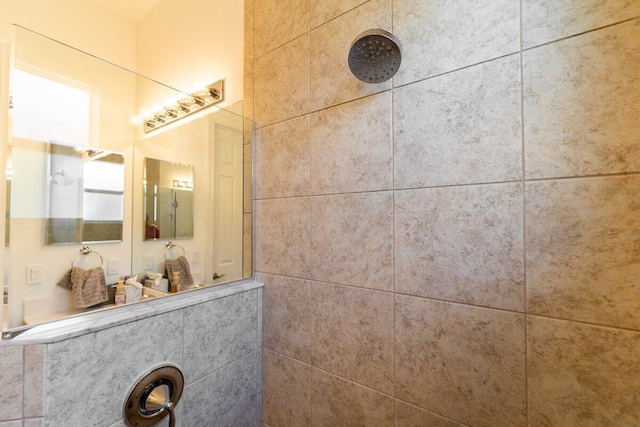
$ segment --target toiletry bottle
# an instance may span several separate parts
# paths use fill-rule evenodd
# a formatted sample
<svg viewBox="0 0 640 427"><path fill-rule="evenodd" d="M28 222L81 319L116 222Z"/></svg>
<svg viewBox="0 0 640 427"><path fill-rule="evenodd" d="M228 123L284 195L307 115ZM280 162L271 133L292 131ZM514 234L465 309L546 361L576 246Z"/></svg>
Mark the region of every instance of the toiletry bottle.
<svg viewBox="0 0 640 427"><path fill-rule="evenodd" d="M174 271L173 274L171 286L171 292L174 293L178 292L181 290L180 283L180 272Z"/></svg>
<svg viewBox="0 0 640 427"><path fill-rule="evenodd" d="M126 303L126 295L123 281L122 280L118 280L116 284L115 300L115 304L117 305L121 305Z"/></svg>

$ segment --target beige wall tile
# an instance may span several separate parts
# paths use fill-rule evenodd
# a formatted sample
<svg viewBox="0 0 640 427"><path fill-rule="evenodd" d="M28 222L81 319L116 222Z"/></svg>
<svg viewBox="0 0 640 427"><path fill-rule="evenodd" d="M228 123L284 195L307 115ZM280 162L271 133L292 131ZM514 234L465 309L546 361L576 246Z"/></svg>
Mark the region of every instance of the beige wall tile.
<svg viewBox="0 0 640 427"><path fill-rule="evenodd" d="M415 0L394 0L393 29L402 44L402 64L394 80L394 85L400 85L519 51L519 19L520 5L518 0L462 0L455 2L440 0L433 1Z"/></svg>
<svg viewBox="0 0 640 427"><path fill-rule="evenodd" d="M640 333L543 318L532 316L528 323L528 375L530 418L530 426L576 426L587 427L640 425L640 369Z"/></svg>
<svg viewBox="0 0 640 427"><path fill-rule="evenodd" d="M12 420L22 418L23 414L23 346L0 346L0 371L2 374L2 383L0 389L0 421Z"/></svg>
<svg viewBox="0 0 640 427"><path fill-rule="evenodd" d="M434 189L395 191L395 286L397 292L421 296L520 311L524 311L524 259L522 213L522 185L518 183L475 186L453 187Z"/></svg>
<svg viewBox="0 0 640 427"><path fill-rule="evenodd" d="M309 195L310 164L309 155L309 116L307 115L258 129L256 133L255 149L256 159L255 165L256 181L255 195L257 199L268 198L300 196Z"/></svg>
<svg viewBox="0 0 640 427"><path fill-rule="evenodd" d="M309 0L254 0L255 18L255 22L254 26L255 30L254 40L256 57L260 57L266 53L275 49L308 32L310 28L310 15Z"/></svg>
<svg viewBox="0 0 640 427"><path fill-rule="evenodd" d="M15 420L13 421L4 421L6 422L0 421L0 427L24 427L23 424L23 420Z"/></svg>
<svg viewBox="0 0 640 427"><path fill-rule="evenodd" d="M613 24L628 19L640 16L640 3L636 0L620 0L612 1L590 0L523 0L522 4L523 34L523 46L527 48L591 30L600 27Z"/></svg>
<svg viewBox="0 0 640 427"><path fill-rule="evenodd" d="M311 114L311 135L310 139L311 165L311 194L325 194L351 192L385 190L391 189L393 185L392 110L392 92L385 92Z"/></svg>
<svg viewBox="0 0 640 427"><path fill-rule="evenodd" d="M242 114L245 119L253 120L254 114L254 74L249 74L244 77L243 82L243 97L244 95L243 103L243 107ZM247 138L245 136L245 144Z"/></svg>
<svg viewBox="0 0 640 427"><path fill-rule="evenodd" d="M523 315L507 312L404 296L396 296L396 394L398 398L465 424L491 427L499 425L524 426L526 421L525 412L525 328Z"/></svg>
<svg viewBox="0 0 640 427"><path fill-rule="evenodd" d="M463 424L454 421L437 415L402 401L396 399L395 404L395 427L463 427Z"/></svg>
<svg viewBox="0 0 640 427"><path fill-rule="evenodd" d="M310 202L308 198L296 198L294 199L279 199L256 201L254 211L256 216L255 223L255 260L256 270L260 272L291 276L302 278L309 278L310 265L309 260L309 208Z"/></svg>
<svg viewBox="0 0 640 427"><path fill-rule="evenodd" d="M637 231L640 220L640 205L639 201L640 175L614 177L577 179L543 182L527 183L527 227L526 232L527 262L527 285L528 309L531 313L634 329L640 329L640 319L638 315L640 286L640 242Z"/></svg>
<svg viewBox="0 0 640 427"><path fill-rule="evenodd" d="M303 115L309 112L310 99L309 42L309 35L304 35L256 60L255 65L254 88L255 92L254 105L255 121L259 127Z"/></svg>
<svg viewBox="0 0 640 427"><path fill-rule="evenodd" d="M40 417L44 415L43 407L44 403L43 382L44 384L44 369L45 345L30 345L24 347L24 418Z"/></svg>
<svg viewBox="0 0 640 427"><path fill-rule="evenodd" d="M254 12L255 9L253 4L249 5L245 4L244 21L244 72L245 76L253 73L254 49L254 23L255 25ZM245 96L244 101L248 100Z"/></svg>
<svg viewBox="0 0 640 427"><path fill-rule="evenodd" d="M310 426L310 399L311 367L295 360L266 349L263 354L263 421L272 427Z"/></svg>
<svg viewBox="0 0 640 427"><path fill-rule="evenodd" d="M523 57L524 75L525 147L526 177L533 178L566 177L640 171L640 145L637 138L640 133L640 119L638 113L640 102L640 76L637 65L640 61L640 20L607 28L524 52Z"/></svg>
<svg viewBox="0 0 640 427"><path fill-rule="evenodd" d="M311 331L312 365L382 392L389 394L393 394L393 327L394 305L393 294L384 292L338 286L324 283L312 282L311 291Z"/></svg>
<svg viewBox="0 0 640 427"><path fill-rule="evenodd" d="M393 398L379 393L372 390L317 369L312 369L311 419L313 427L360 426L390 427L394 425L393 412Z"/></svg>
<svg viewBox="0 0 640 427"><path fill-rule="evenodd" d="M257 280L264 282L263 307L263 343L264 347L308 363L310 362L310 286L309 281L265 274L257 274Z"/></svg>
<svg viewBox="0 0 640 427"><path fill-rule="evenodd" d="M391 192L379 192L315 197L311 197L311 271L312 279L339 284L382 290L393 290L393 196Z"/></svg>
<svg viewBox="0 0 640 427"><path fill-rule="evenodd" d="M372 0L333 20L322 26L311 31L311 111L315 111L386 90L391 89L391 81L377 84L364 83L357 79L351 72L348 65L348 54L352 43L361 32L374 28L379 28L391 31L391 0Z"/></svg>
<svg viewBox="0 0 640 427"><path fill-rule="evenodd" d="M395 188L408 188L473 183L495 182L522 179L522 171L520 62L517 54L463 70L410 85L394 90L395 183Z"/></svg>
<svg viewBox="0 0 640 427"><path fill-rule="evenodd" d="M362 4L367 2L369 0L311 0L311 27L313 28L317 27Z"/></svg>

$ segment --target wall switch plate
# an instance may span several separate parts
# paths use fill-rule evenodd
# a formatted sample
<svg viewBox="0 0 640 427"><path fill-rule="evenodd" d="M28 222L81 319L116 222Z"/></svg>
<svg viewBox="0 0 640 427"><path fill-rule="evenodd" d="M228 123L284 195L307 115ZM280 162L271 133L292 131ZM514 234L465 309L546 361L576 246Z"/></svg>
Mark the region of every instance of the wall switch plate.
<svg viewBox="0 0 640 427"><path fill-rule="evenodd" d="M26 265L26 285L34 284L43 283L43 265L38 264L36 265Z"/></svg>
<svg viewBox="0 0 640 427"><path fill-rule="evenodd" d="M192 253L192 263L195 264L199 263L200 261L200 251L198 250L193 250Z"/></svg>
<svg viewBox="0 0 640 427"><path fill-rule="evenodd" d="M107 262L107 274L110 275L115 275L119 274L119 259L108 259Z"/></svg>
<svg viewBox="0 0 640 427"><path fill-rule="evenodd" d="M153 259L153 255L144 255L143 258L143 270L148 271L153 269L154 260Z"/></svg>

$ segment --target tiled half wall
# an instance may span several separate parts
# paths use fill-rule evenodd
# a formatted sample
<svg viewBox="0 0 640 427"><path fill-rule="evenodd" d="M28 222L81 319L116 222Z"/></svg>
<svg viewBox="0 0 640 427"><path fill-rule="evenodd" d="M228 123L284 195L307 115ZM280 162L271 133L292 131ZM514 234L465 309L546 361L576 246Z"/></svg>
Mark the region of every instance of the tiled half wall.
<svg viewBox="0 0 640 427"><path fill-rule="evenodd" d="M123 427L123 405L136 380L151 368L167 363L181 367L185 380L184 392L176 408L176 425L181 427L214 426L261 426L261 381L262 376L261 319L262 289L258 288L209 301L50 344L0 346L0 368L2 383L0 390L0 427ZM166 418L161 425L169 425Z"/></svg>

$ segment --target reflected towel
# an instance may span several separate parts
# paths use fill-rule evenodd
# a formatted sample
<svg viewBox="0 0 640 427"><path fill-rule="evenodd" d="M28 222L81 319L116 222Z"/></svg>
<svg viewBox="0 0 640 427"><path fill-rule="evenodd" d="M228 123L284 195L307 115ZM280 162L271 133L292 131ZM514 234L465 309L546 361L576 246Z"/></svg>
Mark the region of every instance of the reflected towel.
<svg viewBox="0 0 640 427"><path fill-rule="evenodd" d="M62 278L58 281L56 285L64 288L71 291L72 290L71 275L71 270L68 270Z"/></svg>
<svg viewBox="0 0 640 427"><path fill-rule="evenodd" d="M70 276L70 280L74 303L74 308L84 308L93 306L108 301L108 296L105 275L101 266L95 267L89 270L85 270L75 266L71 269Z"/></svg>
<svg viewBox="0 0 640 427"><path fill-rule="evenodd" d="M193 279L188 261L184 255L172 260L166 260L165 264L167 272L167 276L171 284L173 284L173 272L180 272L180 284L183 289L186 289L193 286Z"/></svg>

